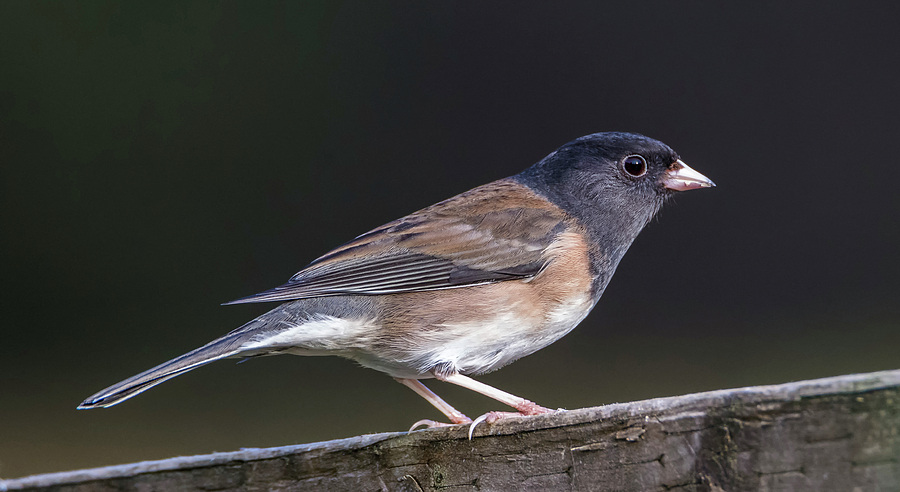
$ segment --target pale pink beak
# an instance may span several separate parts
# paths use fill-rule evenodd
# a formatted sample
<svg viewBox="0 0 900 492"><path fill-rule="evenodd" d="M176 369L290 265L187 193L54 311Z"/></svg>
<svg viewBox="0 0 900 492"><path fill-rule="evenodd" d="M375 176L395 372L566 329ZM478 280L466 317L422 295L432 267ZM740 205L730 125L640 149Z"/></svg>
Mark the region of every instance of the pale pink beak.
<svg viewBox="0 0 900 492"><path fill-rule="evenodd" d="M684 162L679 159L672 165L671 169L665 172L663 178L662 183L666 188L677 191L683 191L716 186L711 180L688 166Z"/></svg>

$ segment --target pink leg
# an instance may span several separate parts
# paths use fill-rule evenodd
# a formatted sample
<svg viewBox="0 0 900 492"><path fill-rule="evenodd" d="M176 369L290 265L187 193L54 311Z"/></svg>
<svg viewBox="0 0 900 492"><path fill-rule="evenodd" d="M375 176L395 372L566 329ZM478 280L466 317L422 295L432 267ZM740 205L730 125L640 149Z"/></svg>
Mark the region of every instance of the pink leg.
<svg viewBox="0 0 900 492"><path fill-rule="evenodd" d="M482 394L514 408L522 415L534 415L552 412L552 410L541 406L523 398L511 394L457 373L443 377L435 376L442 380L455 384Z"/></svg>
<svg viewBox="0 0 900 492"><path fill-rule="evenodd" d="M440 377L436 375L441 380L452 383L477 392L515 408L519 413L505 412L489 412L475 419L469 427L468 438L472 439L475 428L481 422L493 423L503 418L524 415L535 415L552 412L553 410L543 407L523 398L516 396L457 373L447 376Z"/></svg>
<svg viewBox="0 0 900 492"><path fill-rule="evenodd" d="M445 415L455 424L464 424L473 422L468 417L451 406L416 379L398 378L393 378L398 382L408 387L425 399ZM411 431L420 425L425 425L428 427L438 427L452 425L437 422L430 420L424 419L415 423L410 429Z"/></svg>

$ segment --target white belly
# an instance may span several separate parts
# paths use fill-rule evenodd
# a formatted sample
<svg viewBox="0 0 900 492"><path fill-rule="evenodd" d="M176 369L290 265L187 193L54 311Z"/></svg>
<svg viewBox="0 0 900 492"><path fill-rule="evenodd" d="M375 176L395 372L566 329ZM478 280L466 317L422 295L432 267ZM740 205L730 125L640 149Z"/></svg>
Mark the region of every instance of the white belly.
<svg viewBox="0 0 900 492"><path fill-rule="evenodd" d="M594 305L589 297L557 307L552 311L542 323L523 324L509 315L500 315L488 325L460 325L448 327L452 330L457 330L471 334L448 343L447 349L441 350L441 355L457 362L458 371L464 374L481 374L498 369L520 358L531 354L549 345L568 333L584 319ZM468 339L476 341L475 347L467 343Z"/></svg>
<svg viewBox="0 0 900 492"><path fill-rule="evenodd" d="M451 368L463 374L476 375L493 371L549 345L571 331L589 312L593 305L592 299L587 295L581 299L560 305L544 318L525 321L514 315L514 310L499 312L493 319L484 322L446 323L441 328L424 333L421 339L404 344L404 354L387 361L378 354L359 354L354 358L364 366L383 371L395 377L417 378L432 377L428 372L437 366Z"/></svg>

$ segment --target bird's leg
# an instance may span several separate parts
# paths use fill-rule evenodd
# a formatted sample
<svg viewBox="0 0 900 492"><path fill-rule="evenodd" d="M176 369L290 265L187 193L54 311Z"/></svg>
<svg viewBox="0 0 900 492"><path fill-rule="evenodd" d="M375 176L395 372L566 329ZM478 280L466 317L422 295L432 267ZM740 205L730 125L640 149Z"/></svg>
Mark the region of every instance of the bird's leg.
<svg viewBox="0 0 900 492"><path fill-rule="evenodd" d="M447 424L425 419L419 421L413 424L409 431L413 430L420 425L424 425L429 428L433 427L452 426L450 425L471 423L473 421L465 415L454 408L416 379L398 378L393 378L398 382L408 387L425 399L445 415L454 424Z"/></svg>
<svg viewBox="0 0 900 492"><path fill-rule="evenodd" d="M469 439L471 440L475 427L482 422L493 423L500 419L507 417L525 415L535 415L553 412L553 410L540 406L533 402L498 389L458 373L454 373L447 375L434 374L440 380L452 383L477 392L515 408L519 413L507 412L489 412L475 419L469 427Z"/></svg>
<svg viewBox="0 0 900 492"><path fill-rule="evenodd" d="M489 397L514 408L522 415L536 415L554 411L544 407L523 398L513 395L458 373L440 376L434 375L440 380L445 381L472 390Z"/></svg>

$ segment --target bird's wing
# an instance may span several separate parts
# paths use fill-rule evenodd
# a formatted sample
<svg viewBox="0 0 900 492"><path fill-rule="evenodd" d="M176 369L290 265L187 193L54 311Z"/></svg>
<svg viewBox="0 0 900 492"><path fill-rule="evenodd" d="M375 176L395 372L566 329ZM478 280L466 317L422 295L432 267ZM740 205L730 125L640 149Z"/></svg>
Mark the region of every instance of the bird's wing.
<svg viewBox="0 0 900 492"><path fill-rule="evenodd" d="M523 185L508 178L479 187L370 231L320 257L281 286L227 304L290 300L313 297L350 294L367 295L434 290L531 277L539 272L545 261L544 252L558 234L569 227L567 214Z"/></svg>

